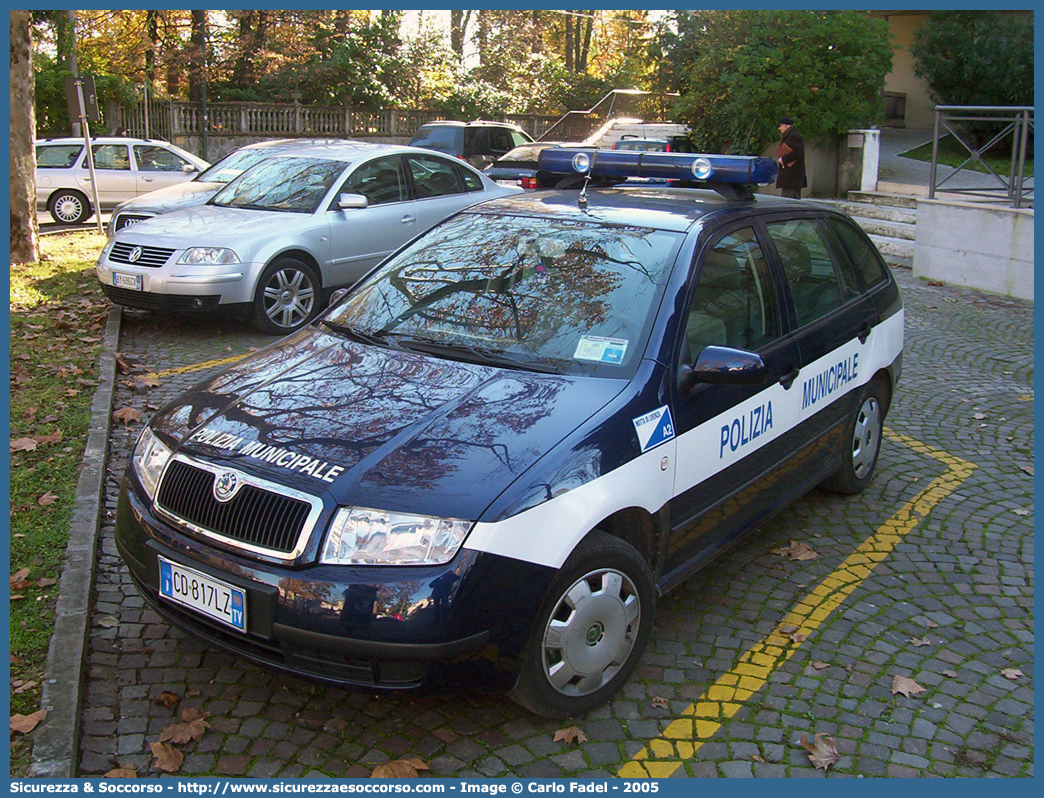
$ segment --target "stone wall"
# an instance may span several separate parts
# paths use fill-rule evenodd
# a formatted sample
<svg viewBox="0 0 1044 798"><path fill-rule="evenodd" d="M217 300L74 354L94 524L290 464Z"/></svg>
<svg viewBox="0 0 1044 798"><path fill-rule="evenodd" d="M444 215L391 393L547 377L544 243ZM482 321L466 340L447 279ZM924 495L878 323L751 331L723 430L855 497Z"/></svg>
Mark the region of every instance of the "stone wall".
<svg viewBox="0 0 1044 798"><path fill-rule="evenodd" d="M924 199L918 201L913 273L918 277L991 292L1022 299L1033 300L1034 268L1034 210L997 207L980 204Z"/></svg>

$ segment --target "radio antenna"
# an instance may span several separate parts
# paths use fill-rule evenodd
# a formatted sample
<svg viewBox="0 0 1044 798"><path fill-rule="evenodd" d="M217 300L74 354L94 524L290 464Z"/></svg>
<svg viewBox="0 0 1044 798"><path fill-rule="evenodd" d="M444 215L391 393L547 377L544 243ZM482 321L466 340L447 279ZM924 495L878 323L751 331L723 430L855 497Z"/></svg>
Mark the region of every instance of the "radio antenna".
<svg viewBox="0 0 1044 798"><path fill-rule="evenodd" d="M588 202L586 194L589 183L595 166L598 150L593 150L590 167L585 176L578 198L578 207L582 210L586 210Z"/></svg>

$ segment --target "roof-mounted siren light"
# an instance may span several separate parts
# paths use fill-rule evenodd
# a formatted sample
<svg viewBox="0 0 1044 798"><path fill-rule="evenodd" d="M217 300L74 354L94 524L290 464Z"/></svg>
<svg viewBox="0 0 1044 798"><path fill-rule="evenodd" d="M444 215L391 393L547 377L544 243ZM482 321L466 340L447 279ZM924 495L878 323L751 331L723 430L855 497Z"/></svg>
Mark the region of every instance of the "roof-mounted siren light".
<svg viewBox="0 0 1044 798"><path fill-rule="evenodd" d="M676 181L681 185L699 185L716 191L729 199L748 200L753 198L752 186L770 184L776 179L777 167L774 159L748 156L607 150L590 150L551 148L542 151L538 157L538 170L555 176L580 177L590 174L591 178L617 182L631 178L656 178ZM559 187L565 187L574 181L560 180Z"/></svg>

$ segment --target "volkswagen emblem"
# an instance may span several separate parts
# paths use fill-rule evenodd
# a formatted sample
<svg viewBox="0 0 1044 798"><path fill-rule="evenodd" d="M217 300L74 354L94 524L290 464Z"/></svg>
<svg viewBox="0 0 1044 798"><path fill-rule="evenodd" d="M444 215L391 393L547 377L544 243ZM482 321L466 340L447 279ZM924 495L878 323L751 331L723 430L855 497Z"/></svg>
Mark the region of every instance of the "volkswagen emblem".
<svg viewBox="0 0 1044 798"><path fill-rule="evenodd" d="M213 494L216 500L223 503L229 501L235 494L239 486L239 478L236 472L230 471L225 471L219 475L215 481L213 489Z"/></svg>
<svg viewBox="0 0 1044 798"><path fill-rule="evenodd" d="M143 253L141 246L135 246L130 252L128 256L128 262L132 263L136 263L141 257Z"/></svg>

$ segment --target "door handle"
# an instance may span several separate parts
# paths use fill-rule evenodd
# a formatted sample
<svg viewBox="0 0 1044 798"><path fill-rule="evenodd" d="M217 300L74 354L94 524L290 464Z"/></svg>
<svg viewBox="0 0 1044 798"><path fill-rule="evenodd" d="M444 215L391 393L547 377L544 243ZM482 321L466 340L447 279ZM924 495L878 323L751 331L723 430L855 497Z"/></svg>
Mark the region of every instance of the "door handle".
<svg viewBox="0 0 1044 798"><path fill-rule="evenodd" d="M144 177L142 178L143 182L154 182L155 178L151 177Z"/></svg>
<svg viewBox="0 0 1044 798"><path fill-rule="evenodd" d="M795 368L781 376L779 381L785 390L789 390L793 383L800 373L800 368Z"/></svg>
<svg viewBox="0 0 1044 798"><path fill-rule="evenodd" d="M857 334L857 337L861 344L864 344L868 338L872 330L871 324L868 320L862 326Z"/></svg>
<svg viewBox="0 0 1044 798"><path fill-rule="evenodd" d="M416 217L409 215L404 215L400 221L404 224L411 224L416 221Z"/></svg>

